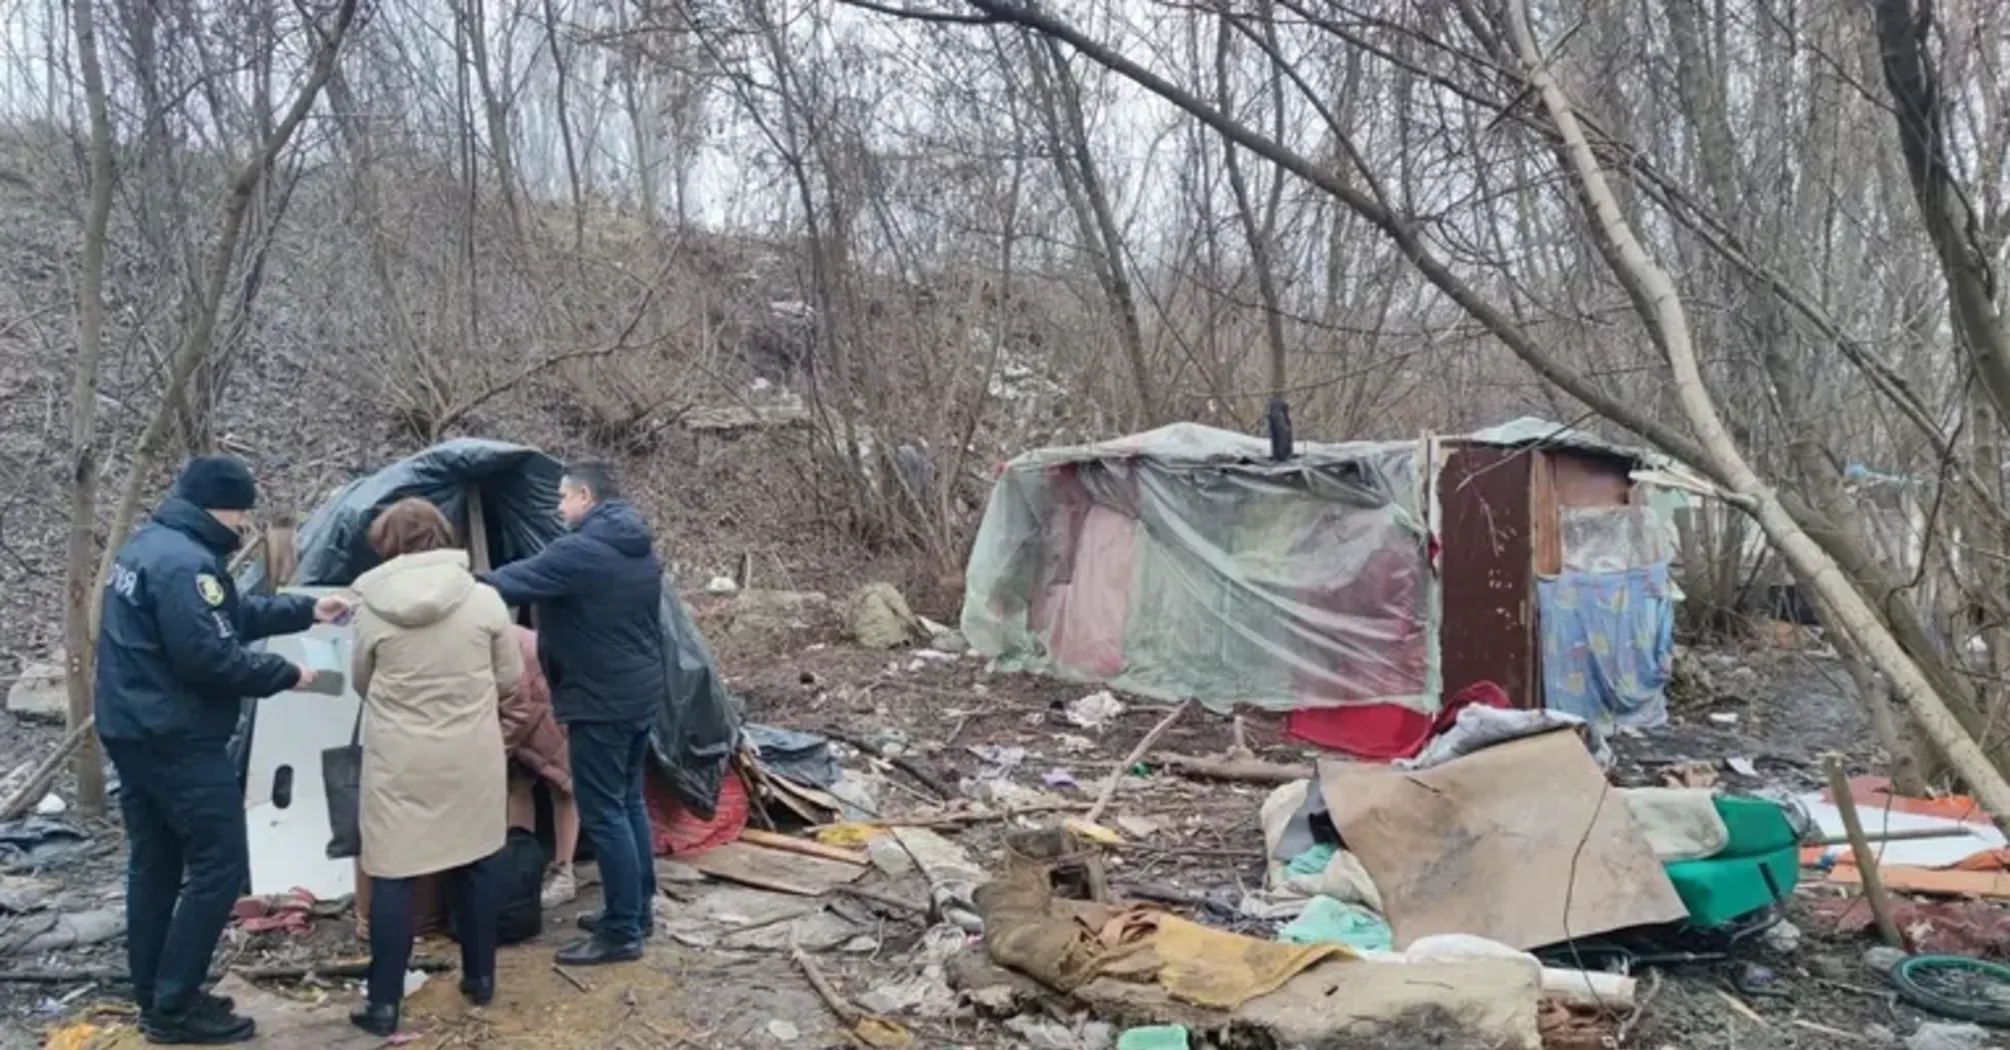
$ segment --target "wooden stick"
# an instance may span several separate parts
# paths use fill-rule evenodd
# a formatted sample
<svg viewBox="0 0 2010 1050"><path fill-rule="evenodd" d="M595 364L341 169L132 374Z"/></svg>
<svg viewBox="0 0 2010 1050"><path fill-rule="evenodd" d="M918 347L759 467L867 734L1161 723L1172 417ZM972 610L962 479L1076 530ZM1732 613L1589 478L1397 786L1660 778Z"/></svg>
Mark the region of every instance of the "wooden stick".
<svg viewBox="0 0 2010 1050"><path fill-rule="evenodd" d="M247 980L297 980L311 976L345 978L367 976L368 960L338 961L308 964L233 967L212 973L210 977L219 979L229 971ZM0 971L0 983L35 984L107 983L128 983L131 975L125 970L105 968ZM444 972L455 968L451 960L435 957L420 957L412 960L407 968L427 972Z"/></svg>
<svg viewBox="0 0 2010 1050"><path fill-rule="evenodd" d="M235 967L231 970L246 980L292 980L319 977L353 978L367 976L370 962L366 959L356 959L304 964ZM455 968L454 961L439 957L423 957L410 960L407 969L431 973L447 972Z"/></svg>
<svg viewBox="0 0 2010 1050"><path fill-rule="evenodd" d="M741 840L754 845L793 853L851 864L862 867L870 865L870 857L864 852L825 845L817 842L769 832L750 829L742 833Z"/></svg>
<svg viewBox="0 0 2010 1050"><path fill-rule="evenodd" d="M1081 811L1088 808L1088 804L1076 802L1024 806L993 811L976 811L964 813L917 817L908 819L896 818L856 822L850 822L862 827L886 829L900 828L957 829L980 823L1011 820L1022 816Z"/></svg>
<svg viewBox="0 0 2010 1050"><path fill-rule="evenodd" d="M1167 769L1181 776L1202 779L1273 785L1280 785L1313 779L1316 775L1316 769L1310 764L1277 763L1257 758L1252 755L1242 756L1203 757L1166 754L1160 759Z"/></svg>
<svg viewBox="0 0 2010 1050"><path fill-rule="evenodd" d="M1185 701L1178 705L1144 736L1121 763L1113 770L1105 781L1097 799L1084 818L1087 823L1095 824L1112 800L1119 784L1130 768L1145 757L1156 743L1189 708L1193 702Z"/></svg>
<svg viewBox="0 0 2010 1050"><path fill-rule="evenodd" d="M12 820L28 810L45 795L69 756L94 732L95 715L87 717L66 735L34 771L20 788L0 806L0 820Z"/></svg>
<svg viewBox="0 0 2010 1050"><path fill-rule="evenodd" d="M1864 833L1854 799L1850 791L1842 756L1830 753L1824 761L1831 787L1832 799L1840 814L1853 852L1865 897L1871 909L1881 937L1888 946L1903 949L1903 940L1892 918L1890 904L1878 866L1878 862Z"/></svg>
<svg viewBox="0 0 2010 1050"><path fill-rule="evenodd" d="M957 797L957 793L932 773L904 755L886 753L884 749L844 732L827 728L822 731L824 735L843 742L863 752L888 762L926 787L940 799L949 800Z"/></svg>
<svg viewBox="0 0 2010 1050"><path fill-rule="evenodd" d="M1876 843L1966 837L1975 836L1976 828L1964 827L1899 829L1864 834L1865 842ZM1849 845L1853 842L1847 834L1820 839L1807 844L1821 847Z"/></svg>
<svg viewBox="0 0 2010 1050"><path fill-rule="evenodd" d="M922 902L907 900L873 890L855 886L843 885L834 888L832 892L853 897L906 913L925 914L930 910L928 905Z"/></svg>
<svg viewBox="0 0 2010 1050"><path fill-rule="evenodd" d="M864 1015L840 995L800 946L796 931L792 929L790 934L789 951L794 961L823 1002L847 1027L856 1025Z"/></svg>
<svg viewBox="0 0 2010 1050"><path fill-rule="evenodd" d="M583 994L591 994L591 989L585 982L562 966L554 962L551 967L552 971L567 981Z"/></svg>

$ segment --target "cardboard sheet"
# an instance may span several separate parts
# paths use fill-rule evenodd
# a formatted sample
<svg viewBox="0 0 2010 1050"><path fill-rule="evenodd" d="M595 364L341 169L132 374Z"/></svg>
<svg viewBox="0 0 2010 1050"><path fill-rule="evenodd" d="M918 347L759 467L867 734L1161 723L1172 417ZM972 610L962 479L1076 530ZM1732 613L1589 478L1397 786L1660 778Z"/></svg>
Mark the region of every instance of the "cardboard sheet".
<svg viewBox="0 0 2010 1050"><path fill-rule="evenodd" d="M745 842L733 842L685 859L690 866L712 878L754 888L801 896L819 896L858 880L867 869L853 864L772 849Z"/></svg>
<svg viewBox="0 0 2010 1050"><path fill-rule="evenodd" d="M1483 936L1524 951L1621 928L1685 919L1687 912L1619 793L1610 786L1574 732L1560 731L1511 741L1427 770L1407 771L1347 764L1323 764L1320 781L1334 824L1379 887L1399 950L1425 935L1461 933Z"/></svg>

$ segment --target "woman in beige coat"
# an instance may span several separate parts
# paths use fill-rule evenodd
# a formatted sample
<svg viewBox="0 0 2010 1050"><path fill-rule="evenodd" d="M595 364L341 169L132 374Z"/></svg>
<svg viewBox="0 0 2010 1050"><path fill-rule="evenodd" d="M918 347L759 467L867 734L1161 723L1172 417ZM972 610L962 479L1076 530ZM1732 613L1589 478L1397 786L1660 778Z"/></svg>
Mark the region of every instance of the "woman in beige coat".
<svg viewBox="0 0 2010 1050"><path fill-rule="evenodd" d="M354 688L363 696L360 866L371 881L369 998L350 1015L356 1026L383 1037L395 1033L413 935L413 892L419 876L447 873L462 949L462 993L480 1006L494 995L497 911L495 859L506 840L507 766L497 698L518 688L522 665L519 644L507 611L495 590L473 579L466 552L453 548L452 528L436 508L422 499L406 499L382 511L369 531L371 545L385 562L355 581L359 600L353 665Z"/></svg>

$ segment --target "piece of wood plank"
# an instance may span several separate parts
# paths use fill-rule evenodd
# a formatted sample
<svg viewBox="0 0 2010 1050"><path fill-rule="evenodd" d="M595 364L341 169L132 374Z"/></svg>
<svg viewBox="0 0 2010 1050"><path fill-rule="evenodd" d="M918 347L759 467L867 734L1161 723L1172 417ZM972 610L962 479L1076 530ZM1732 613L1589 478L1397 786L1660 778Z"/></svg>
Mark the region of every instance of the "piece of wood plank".
<svg viewBox="0 0 2010 1050"><path fill-rule="evenodd" d="M1178 775L1191 778L1271 785L1279 785L1314 779L1317 773L1311 764L1279 763L1250 756L1227 755L1216 757L1193 756L1161 753L1158 759L1166 769Z"/></svg>
<svg viewBox="0 0 2010 1050"><path fill-rule="evenodd" d="M1884 888L1892 892L1954 897L1974 897L2010 900L2010 872L1947 870L1892 866L1884 866L1879 872ZM1863 885L1862 870L1853 866L1838 866L1830 872L1829 881L1843 885Z"/></svg>
<svg viewBox="0 0 2010 1050"><path fill-rule="evenodd" d="M1842 755L1830 754L1824 760L1833 797L1850 841L1865 898L1869 904L1881 936L1888 946L1903 949L1904 942L1892 917L1890 903L1878 867L1878 860L1866 838L1854 800L1850 792Z"/></svg>
<svg viewBox="0 0 2010 1050"><path fill-rule="evenodd" d="M477 485L470 484L464 488L464 500L467 518L467 548L474 571L478 573L489 571L493 568L480 489Z"/></svg>
<svg viewBox="0 0 2010 1050"><path fill-rule="evenodd" d="M748 829L741 834L741 841L768 848L836 861L864 867L870 864L870 859L866 852L825 845L814 841L763 831Z"/></svg>
<svg viewBox="0 0 2010 1050"><path fill-rule="evenodd" d="M710 850L686 860L689 865L707 876L756 888L804 896L820 896L860 878L865 869L848 863L777 850L739 841Z"/></svg>

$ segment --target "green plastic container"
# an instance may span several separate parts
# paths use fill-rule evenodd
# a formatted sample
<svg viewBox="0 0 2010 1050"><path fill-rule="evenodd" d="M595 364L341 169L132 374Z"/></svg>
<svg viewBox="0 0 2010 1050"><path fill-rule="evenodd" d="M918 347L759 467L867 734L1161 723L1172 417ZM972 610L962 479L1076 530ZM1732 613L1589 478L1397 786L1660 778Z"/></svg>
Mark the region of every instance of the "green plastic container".
<svg viewBox="0 0 2010 1050"><path fill-rule="evenodd" d="M1719 926L1775 903L1775 887L1781 899L1793 892L1799 877L1799 845L1792 827L1778 804L1755 798L1719 797L1713 800L1730 833L1726 847L1714 857L1665 864L1665 869L1690 915L1690 924L1706 928Z"/></svg>

